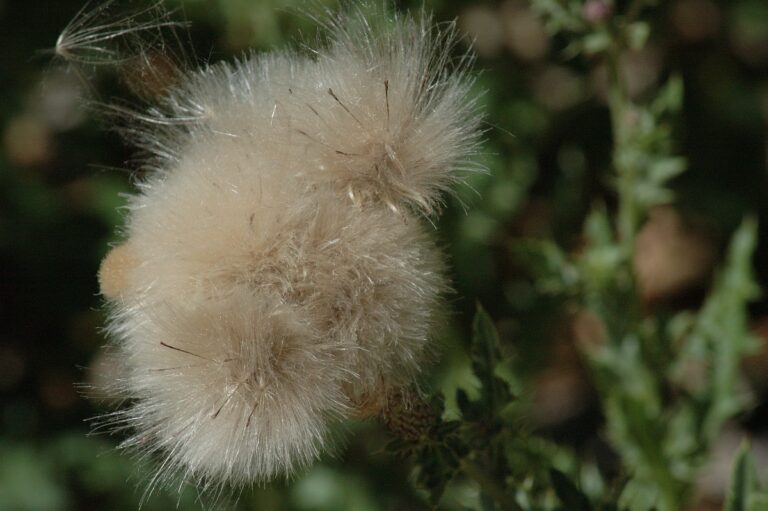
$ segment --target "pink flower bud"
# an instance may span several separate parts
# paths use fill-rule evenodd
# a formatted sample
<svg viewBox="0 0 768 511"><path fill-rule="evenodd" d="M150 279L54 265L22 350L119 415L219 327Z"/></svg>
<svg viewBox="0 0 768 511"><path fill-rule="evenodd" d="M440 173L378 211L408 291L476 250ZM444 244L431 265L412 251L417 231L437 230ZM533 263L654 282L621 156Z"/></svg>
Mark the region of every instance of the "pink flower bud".
<svg viewBox="0 0 768 511"><path fill-rule="evenodd" d="M594 24L604 23L613 13L613 4L605 0L588 0L583 4L582 15L587 22Z"/></svg>

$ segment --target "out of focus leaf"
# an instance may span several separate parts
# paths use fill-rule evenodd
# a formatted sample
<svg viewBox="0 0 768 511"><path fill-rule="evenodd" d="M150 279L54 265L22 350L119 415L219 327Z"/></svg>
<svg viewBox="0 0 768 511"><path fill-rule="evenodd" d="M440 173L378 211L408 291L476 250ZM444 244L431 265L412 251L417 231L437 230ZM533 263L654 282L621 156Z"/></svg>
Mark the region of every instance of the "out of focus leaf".
<svg viewBox="0 0 768 511"><path fill-rule="evenodd" d="M555 295L567 295L573 293L579 278L578 271L569 261L566 254L552 241L534 240L523 240L515 243L512 249L514 256L534 275L536 287L540 292Z"/></svg>
<svg viewBox="0 0 768 511"><path fill-rule="evenodd" d="M506 382L496 375L496 367L501 359L499 337L493 321L484 309L478 304L473 325L473 333L471 351L472 366L475 374L482 383L481 401L488 413L495 415L511 398L510 390Z"/></svg>
<svg viewBox="0 0 768 511"><path fill-rule="evenodd" d="M753 460L748 442L743 442L740 448L736 458L724 509L726 511L757 511L760 509L753 505L753 498L758 489L757 476Z"/></svg>
<svg viewBox="0 0 768 511"><path fill-rule="evenodd" d="M572 511L591 511L593 508L586 495L563 473L554 468L550 470L550 476L555 492L563 505L565 510Z"/></svg>

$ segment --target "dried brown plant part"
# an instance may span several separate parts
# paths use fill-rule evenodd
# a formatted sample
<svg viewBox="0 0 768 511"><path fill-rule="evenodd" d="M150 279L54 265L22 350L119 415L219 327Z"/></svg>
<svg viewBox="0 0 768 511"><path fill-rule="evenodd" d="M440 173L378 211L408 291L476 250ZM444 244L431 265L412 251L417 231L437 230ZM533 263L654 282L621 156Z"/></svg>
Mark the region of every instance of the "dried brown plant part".
<svg viewBox="0 0 768 511"><path fill-rule="evenodd" d="M427 401L422 393L414 386L385 389L381 388L374 392L361 397L353 402L354 414L362 418L374 418L380 420L385 427L396 437L412 442L429 435L440 420L437 410Z"/></svg>

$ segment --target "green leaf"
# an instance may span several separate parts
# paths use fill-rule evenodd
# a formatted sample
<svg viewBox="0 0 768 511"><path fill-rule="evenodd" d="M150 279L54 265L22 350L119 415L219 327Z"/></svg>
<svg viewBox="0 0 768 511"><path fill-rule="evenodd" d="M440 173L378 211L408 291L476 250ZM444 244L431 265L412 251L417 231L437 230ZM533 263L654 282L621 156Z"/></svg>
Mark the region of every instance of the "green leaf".
<svg viewBox="0 0 768 511"><path fill-rule="evenodd" d="M544 17L546 23L546 27L549 32L554 34L562 31L579 32L584 30L585 26L577 5L565 6L559 0L532 0L532 7Z"/></svg>
<svg viewBox="0 0 768 511"><path fill-rule="evenodd" d="M650 34L650 27L648 23L644 22L636 22L627 27L627 39L629 47L634 50L642 49L645 45Z"/></svg>
<svg viewBox="0 0 768 511"><path fill-rule="evenodd" d="M601 53L610 48L613 43L613 39L609 33L605 31L598 31L586 35L583 40L583 50L588 55L593 55Z"/></svg>
<svg viewBox="0 0 768 511"><path fill-rule="evenodd" d="M625 511L656 511L660 509L659 502L659 486L654 482L647 479L636 477L632 477L627 483L622 490L618 504L619 508ZM676 510L667 510L670 511L678 511Z"/></svg>
<svg viewBox="0 0 768 511"><path fill-rule="evenodd" d="M768 493L764 492L756 493L752 492L751 499L750 503L754 511L764 510L768 509Z"/></svg>
<svg viewBox="0 0 768 511"><path fill-rule="evenodd" d="M584 226L584 233L587 248L579 258L579 266L582 282L589 288L597 290L603 290L607 287L615 287L619 270L627 260L629 254L617 243L609 216L603 205L596 205L586 219Z"/></svg>
<svg viewBox="0 0 768 511"><path fill-rule="evenodd" d="M665 114L679 111L682 106L684 95L684 84L681 76L677 75L673 75L658 92L651 106L651 110L657 117Z"/></svg>
<svg viewBox="0 0 768 511"><path fill-rule="evenodd" d="M477 409L470 400L465 390L461 388L456 390L456 402L464 420L471 421L475 420L479 418L479 413Z"/></svg>
<svg viewBox="0 0 768 511"><path fill-rule="evenodd" d="M757 508L751 505L753 495L758 489L756 472L753 459L750 452L749 443L744 441L741 446L737 455L730 485L726 498L725 511L757 511Z"/></svg>
<svg viewBox="0 0 768 511"><path fill-rule="evenodd" d="M663 184L684 172L686 168L687 164L686 160L681 157L667 157L658 160L651 165L648 171L650 180L658 184Z"/></svg>
<svg viewBox="0 0 768 511"><path fill-rule="evenodd" d="M592 209L585 222L585 235L590 246L602 248L606 248L614 245L615 239L612 226L605 208L602 204L599 204Z"/></svg>
<svg viewBox="0 0 768 511"><path fill-rule="evenodd" d="M500 342L496 328L492 320L479 303L473 324L473 334L471 350L472 369L482 384L481 397L481 402L484 406L484 410L494 415L511 399L511 393L507 383L495 375L495 369L501 358L499 347Z"/></svg>
<svg viewBox="0 0 768 511"><path fill-rule="evenodd" d="M546 294L559 295L572 292L578 282L579 277L577 269L571 264L566 255L556 243L548 240L519 240L511 247L514 257L532 273L536 280L536 286L539 291Z"/></svg>
<svg viewBox="0 0 768 511"><path fill-rule="evenodd" d="M757 344L750 331L747 304L759 294L759 289L754 280L751 261L757 240L757 226L754 220L746 219L732 237L725 266L718 276L713 289L696 321L695 327L689 342L700 343L707 349L705 362L712 367L707 388L700 398L708 403L705 416L701 419L701 434L705 445L714 440L723 422L733 416L743 405L735 397L740 364L743 357L754 350Z"/></svg>
<svg viewBox="0 0 768 511"><path fill-rule="evenodd" d="M447 484L452 477L455 470L455 458L447 452L447 447L436 445L428 445L421 449L417 456L417 462L419 466L419 470L417 480L421 487L425 489L429 492L429 500L431 504L436 506L441 498Z"/></svg>

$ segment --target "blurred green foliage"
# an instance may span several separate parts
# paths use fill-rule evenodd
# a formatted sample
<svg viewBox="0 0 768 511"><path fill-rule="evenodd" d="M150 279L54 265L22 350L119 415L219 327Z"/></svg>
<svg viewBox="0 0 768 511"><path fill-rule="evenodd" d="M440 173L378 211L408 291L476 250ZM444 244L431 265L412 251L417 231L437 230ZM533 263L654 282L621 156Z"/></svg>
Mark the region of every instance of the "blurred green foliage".
<svg viewBox="0 0 768 511"><path fill-rule="evenodd" d="M453 321L439 337L441 357L426 383L441 419L418 441L395 440L379 423L346 424L338 451L295 478L214 501L221 507L274 510L499 509L553 510L610 509L764 509L768 501L755 466L768 466L746 444L727 463L731 482L712 489L700 483L703 472L718 472L712 458L728 428L766 445L768 372L765 333L767 303L757 291L766 280L766 163L768 148L768 5L761 0L675 0L664 2L612 0L433 0L425 3L438 20L456 19L478 52L478 87L488 119L484 160L490 172L477 176L436 227L451 261L456 292L451 298ZM187 487L142 494L152 473L152 460L136 461L114 450L120 438L88 435L87 419L111 408L79 395L77 384L97 377L103 324L95 272L120 223L121 193L131 191L131 150L84 105L83 98L125 96L113 77L100 76L86 88L81 77L40 50L52 47L60 30L82 5L79 0L0 3L0 301L0 511L136 509L197 509L213 502ZM169 0L190 22L190 43L203 62L230 58L248 48L263 51L314 38L318 29L297 0ZM403 1L398 8L417 10L420 2Z"/></svg>

